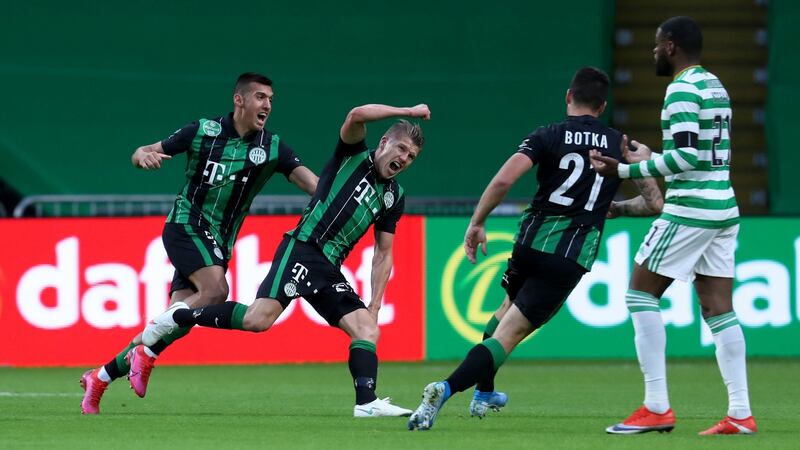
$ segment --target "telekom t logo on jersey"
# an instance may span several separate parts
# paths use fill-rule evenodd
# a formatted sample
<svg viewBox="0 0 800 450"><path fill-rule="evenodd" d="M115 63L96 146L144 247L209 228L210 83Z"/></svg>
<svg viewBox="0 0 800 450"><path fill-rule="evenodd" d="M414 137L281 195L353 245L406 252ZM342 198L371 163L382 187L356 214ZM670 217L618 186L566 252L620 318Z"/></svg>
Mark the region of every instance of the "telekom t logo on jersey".
<svg viewBox="0 0 800 450"><path fill-rule="evenodd" d="M225 172L226 166L223 164L211 161L207 161L203 174L204 178L204 182L210 185L214 185L214 183L222 180Z"/></svg>
<svg viewBox="0 0 800 450"><path fill-rule="evenodd" d="M365 176L355 188L354 195L355 200L360 204L365 204L372 209L373 213L377 214L380 208L374 201L376 198L376 192Z"/></svg>

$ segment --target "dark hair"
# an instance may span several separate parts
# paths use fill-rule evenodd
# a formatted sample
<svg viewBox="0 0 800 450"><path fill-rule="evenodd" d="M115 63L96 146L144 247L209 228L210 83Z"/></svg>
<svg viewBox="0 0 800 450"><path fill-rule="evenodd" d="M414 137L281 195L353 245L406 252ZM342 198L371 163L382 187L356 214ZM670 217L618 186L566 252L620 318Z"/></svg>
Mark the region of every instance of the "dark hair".
<svg viewBox="0 0 800 450"><path fill-rule="evenodd" d="M391 126L384 135L384 137L391 138L402 136L406 136L410 138L413 144L417 146L420 151L424 145L425 139L421 128L419 124L413 123L403 119L401 119Z"/></svg>
<svg viewBox="0 0 800 450"><path fill-rule="evenodd" d="M592 67L583 67L576 72L572 80L569 88L576 103L590 107L596 111L600 109L607 98L610 82L607 74L602 70Z"/></svg>
<svg viewBox="0 0 800 450"><path fill-rule="evenodd" d="M254 82L260 84L268 86L272 86L272 80L265 76L261 74L253 72L247 72L241 74L238 78L234 90L234 94L238 93L242 94L247 92L247 89L250 83Z"/></svg>
<svg viewBox="0 0 800 450"><path fill-rule="evenodd" d="M701 54L703 45L703 39L701 30L699 26L692 18L685 16L678 16L667 19L660 25L661 33L663 37L672 41L683 50L686 55L691 58L699 58Z"/></svg>

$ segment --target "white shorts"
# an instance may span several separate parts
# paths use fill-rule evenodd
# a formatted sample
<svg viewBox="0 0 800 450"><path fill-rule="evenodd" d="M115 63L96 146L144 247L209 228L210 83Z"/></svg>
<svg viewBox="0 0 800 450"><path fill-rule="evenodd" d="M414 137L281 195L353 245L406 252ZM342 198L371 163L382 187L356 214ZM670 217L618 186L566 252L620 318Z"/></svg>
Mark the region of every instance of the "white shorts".
<svg viewBox="0 0 800 450"><path fill-rule="evenodd" d="M653 272L671 278L687 282L693 281L695 274L728 278L734 278L734 253L736 248L739 225L718 229L711 229L688 226L661 219L656 219L641 245L635 257L635 262Z"/></svg>

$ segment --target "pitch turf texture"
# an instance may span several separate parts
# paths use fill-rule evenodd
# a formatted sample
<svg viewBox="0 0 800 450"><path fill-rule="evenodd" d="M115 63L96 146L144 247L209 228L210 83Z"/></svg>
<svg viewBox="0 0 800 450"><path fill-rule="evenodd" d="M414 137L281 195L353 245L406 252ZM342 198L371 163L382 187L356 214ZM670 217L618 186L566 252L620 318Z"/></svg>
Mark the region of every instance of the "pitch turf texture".
<svg viewBox="0 0 800 450"><path fill-rule="evenodd" d="M82 369L0 369L0 448L98 448L119 450L125 448L254 448L431 449L591 448L640 449L800 449L800 360L753 360L749 361L750 394L761 432L754 436L697 436L697 432L723 418L727 398L714 360L670 360L668 368L672 405L679 419L673 433L630 436L607 435L603 428L623 418L640 404L642 393L641 376L635 362L532 362L510 361L498 375L498 387L508 392L511 400L505 409L482 420L468 417L467 407L472 394L461 393L448 402L430 432L407 432L405 418L352 419L353 392L346 364L266 366L155 367L146 399L137 398L123 378L112 384L103 399L100 416L81 416L78 409L82 391L77 383ZM378 394L391 395L397 404L411 408L417 407L424 384L449 374L455 362L381 365Z"/></svg>

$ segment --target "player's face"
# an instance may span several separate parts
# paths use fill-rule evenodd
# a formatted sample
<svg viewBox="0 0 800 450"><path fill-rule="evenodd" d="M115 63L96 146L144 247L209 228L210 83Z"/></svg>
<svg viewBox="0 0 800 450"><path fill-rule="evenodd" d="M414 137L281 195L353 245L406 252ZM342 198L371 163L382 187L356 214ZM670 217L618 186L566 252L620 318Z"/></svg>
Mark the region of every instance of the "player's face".
<svg viewBox="0 0 800 450"><path fill-rule="evenodd" d="M263 129L271 111L272 106L273 92L272 87L254 82L249 85L247 92L242 95L243 123L251 131L259 131Z"/></svg>
<svg viewBox="0 0 800 450"><path fill-rule="evenodd" d="M655 42L655 46L653 50L657 76L673 76L673 66L668 57L667 47L672 43L663 36L661 29L659 28L656 33Z"/></svg>
<svg viewBox="0 0 800 450"><path fill-rule="evenodd" d="M383 179L391 179L409 167L419 154L419 149L408 136L402 136L400 137L383 137L381 141L375 157L375 166L379 176Z"/></svg>

